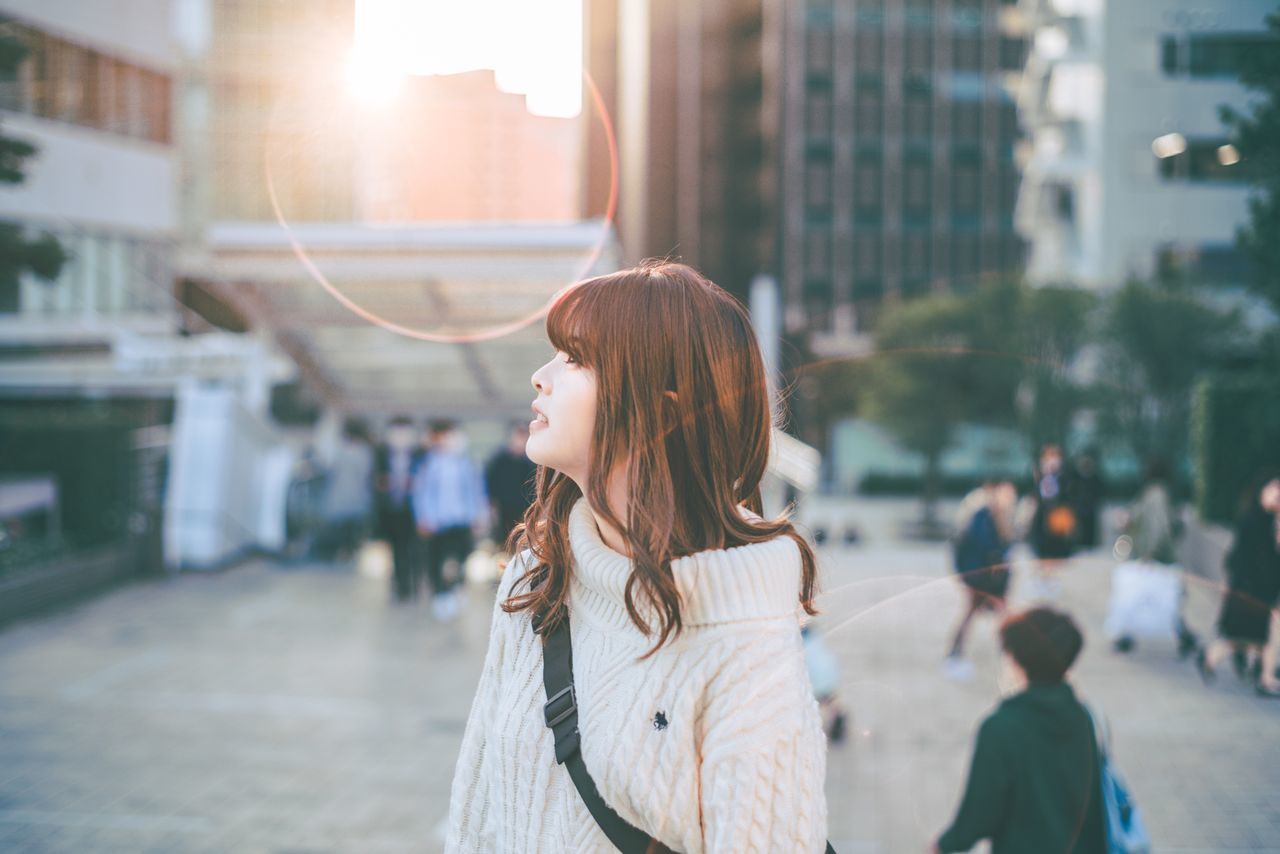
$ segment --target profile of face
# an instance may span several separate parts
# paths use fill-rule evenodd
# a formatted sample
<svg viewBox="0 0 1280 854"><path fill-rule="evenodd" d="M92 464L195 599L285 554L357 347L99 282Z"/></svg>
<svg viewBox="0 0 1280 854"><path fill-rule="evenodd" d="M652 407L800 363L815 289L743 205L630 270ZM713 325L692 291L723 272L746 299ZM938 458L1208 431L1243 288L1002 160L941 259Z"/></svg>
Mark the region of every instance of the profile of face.
<svg viewBox="0 0 1280 854"><path fill-rule="evenodd" d="M1259 495L1259 502L1263 509L1269 513L1276 514L1280 514L1280 478L1276 478L1267 482L1262 488Z"/></svg>
<svg viewBox="0 0 1280 854"><path fill-rule="evenodd" d="M1017 494L1016 489L1010 481L1002 481L994 486L992 496L993 505L998 513L1011 513L1017 502Z"/></svg>
<svg viewBox="0 0 1280 854"><path fill-rule="evenodd" d="M524 453L535 463L553 469L571 478L584 488L587 480L591 441L596 420L597 402L597 380L593 371L572 359L567 353L561 351L531 375L531 382L538 395L532 405L535 415L529 426L529 436Z"/></svg>

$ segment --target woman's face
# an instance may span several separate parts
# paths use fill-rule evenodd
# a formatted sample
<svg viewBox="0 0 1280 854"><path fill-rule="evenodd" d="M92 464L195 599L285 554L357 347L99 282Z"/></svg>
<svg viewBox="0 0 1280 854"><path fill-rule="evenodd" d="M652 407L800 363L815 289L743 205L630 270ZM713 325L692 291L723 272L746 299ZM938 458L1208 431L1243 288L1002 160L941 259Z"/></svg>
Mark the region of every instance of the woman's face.
<svg viewBox="0 0 1280 854"><path fill-rule="evenodd" d="M1260 504L1267 512L1275 514L1280 513L1280 479L1272 479L1263 486L1259 498Z"/></svg>
<svg viewBox="0 0 1280 854"><path fill-rule="evenodd" d="M530 460L558 471L574 480L585 490L590 446L597 411L597 383L594 372L570 359L565 352L557 352L553 358L532 374L531 381L538 395L532 406L536 417L531 421L526 453Z"/></svg>

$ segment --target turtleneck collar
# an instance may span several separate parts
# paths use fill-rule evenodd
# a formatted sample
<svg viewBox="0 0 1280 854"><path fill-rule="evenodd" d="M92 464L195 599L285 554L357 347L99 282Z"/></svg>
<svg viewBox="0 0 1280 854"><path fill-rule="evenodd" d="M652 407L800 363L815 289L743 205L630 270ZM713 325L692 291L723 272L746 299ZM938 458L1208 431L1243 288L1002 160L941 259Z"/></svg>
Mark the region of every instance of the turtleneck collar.
<svg viewBox="0 0 1280 854"><path fill-rule="evenodd" d="M785 616L798 613L802 563L796 542L785 536L768 541L726 549L708 550L672 560L671 567L681 598L681 611L685 627ZM635 628L625 608L625 589L631 570L631 560L604 544L587 500L582 497L569 515L569 539L575 562L571 590L571 610L616 629ZM653 616L641 607L642 618Z"/></svg>

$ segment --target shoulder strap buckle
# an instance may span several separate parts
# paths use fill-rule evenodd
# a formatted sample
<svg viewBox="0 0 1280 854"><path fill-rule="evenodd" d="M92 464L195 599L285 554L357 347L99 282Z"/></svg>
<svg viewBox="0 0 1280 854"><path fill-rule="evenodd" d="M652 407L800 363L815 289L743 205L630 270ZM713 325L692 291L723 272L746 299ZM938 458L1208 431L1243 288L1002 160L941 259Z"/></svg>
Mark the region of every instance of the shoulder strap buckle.
<svg viewBox="0 0 1280 854"><path fill-rule="evenodd" d="M561 689L544 704L544 719L547 727L554 729L558 724L577 714L576 698L574 686L570 684Z"/></svg>

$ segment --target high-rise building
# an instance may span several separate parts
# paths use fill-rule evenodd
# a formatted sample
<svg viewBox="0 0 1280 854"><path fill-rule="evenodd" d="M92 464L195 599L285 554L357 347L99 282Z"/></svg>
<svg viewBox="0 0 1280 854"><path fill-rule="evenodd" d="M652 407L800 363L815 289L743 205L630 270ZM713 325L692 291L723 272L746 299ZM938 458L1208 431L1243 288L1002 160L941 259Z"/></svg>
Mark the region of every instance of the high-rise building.
<svg viewBox="0 0 1280 854"><path fill-rule="evenodd" d="M782 279L788 331L808 334L811 350L830 353L856 347L884 301L971 285L984 276L1016 274L1023 263L1023 247L1012 227L1018 175L1014 155L1019 127L1008 74L1022 65L1024 41L1006 26L1009 3L1002 0L811 0L787 6L781 145Z"/></svg>
<svg viewBox="0 0 1280 854"><path fill-rule="evenodd" d="M585 62L616 128L620 155L618 233L627 261L672 256L694 265L745 301L755 274L776 272L779 90L782 42L783 4L758 0L711 0L699 3L678 3L673 0L590 0L584 3ZM588 215L602 215L608 194L609 156L603 139L589 122L583 206Z"/></svg>
<svg viewBox="0 0 1280 854"><path fill-rule="evenodd" d="M1229 3L1207 3L1202 0L1154 0L1140 4L1115 0L1025 0L1016 9L1033 40L1018 101L1030 142L1017 216L1018 228L1029 243L1028 277L1034 282L1073 283L1089 287L1116 285L1129 276L1148 277L1172 262L1190 273L1224 283L1242 280L1245 264L1234 244L1234 232L1247 215L1249 165L1229 143L1217 111L1222 104L1243 108L1249 97L1235 75L1238 58L1252 51L1280 52L1280 43L1265 33L1265 15L1278 9L1275 0L1235 0Z"/></svg>

